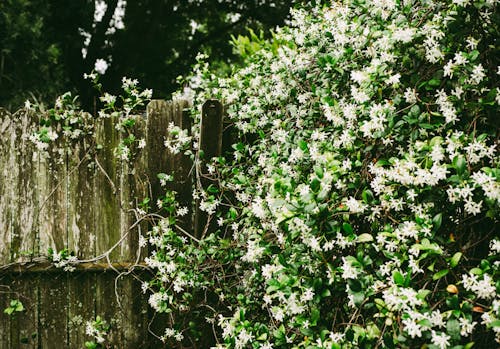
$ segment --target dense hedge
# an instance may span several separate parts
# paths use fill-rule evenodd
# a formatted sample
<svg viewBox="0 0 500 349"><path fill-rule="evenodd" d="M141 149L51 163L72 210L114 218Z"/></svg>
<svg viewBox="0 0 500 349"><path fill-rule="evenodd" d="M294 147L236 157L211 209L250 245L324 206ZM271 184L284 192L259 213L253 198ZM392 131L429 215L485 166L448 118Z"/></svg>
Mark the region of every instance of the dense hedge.
<svg viewBox="0 0 500 349"><path fill-rule="evenodd" d="M231 153L214 161L210 169L216 184L199 193L202 207L218 222L219 230L198 242L185 237L175 227L176 213L184 213L168 194L160 204L171 215L148 234L154 252L147 262L158 271L155 279L143 287L154 290L149 302L157 311L169 313L173 324L162 337L166 341L206 341L206 329L212 327L218 348L488 348L500 341L499 254L500 163L498 155L499 75L498 25L500 21L497 0L411 1L378 0L374 1L334 1L331 6L294 11L291 26L279 29L272 40L254 42L245 67L224 78L213 76L202 59L188 82L195 93L196 107L209 96L223 100L237 140Z"/></svg>

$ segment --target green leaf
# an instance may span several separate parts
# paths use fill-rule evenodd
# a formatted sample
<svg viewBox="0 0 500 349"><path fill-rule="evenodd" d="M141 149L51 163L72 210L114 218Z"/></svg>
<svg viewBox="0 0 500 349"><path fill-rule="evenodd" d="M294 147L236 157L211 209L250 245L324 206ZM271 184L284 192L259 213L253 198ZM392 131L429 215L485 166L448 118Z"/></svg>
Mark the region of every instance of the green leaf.
<svg viewBox="0 0 500 349"><path fill-rule="evenodd" d="M432 221L433 223L433 230L436 231L441 227L442 221L442 213L438 213L440 214L435 215Z"/></svg>
<svg viewBox="0 0 500 349"><path fill-rule="evenodd" d="M363 233L357 237L357 242L359 243L363 243L370 242L374 240L372 235L368 233Z"/></svg>
<svg viewBox="0 0 500 349"><path fill-rule="evenodd" d="M327 288L325 288L321 293L321 297L324 298L331 296L331 291Z"/></svg>
<svg viewBox="0 0 500 349"><path fill-rule="evenodd" d="M321 179L322 179L324 175L323 168L319 166L315 166L314 169L314 171L317 177Z"/></svg>
<svg viewBox="0 0 500 349"><path fill-rule="evenodd" d="M353 230L352 226L348 223L343 223L342 227L344 231L348 234L353 234Z"/></svg>
<svg viewBox="0 0 500 349"><path fill-rule="evenodd" d="M478 275L482 275L483 273L483 271L479 268L472 268L470 271L471 274Z"/></svg>
<svg viewBox="0 0 500 349"><path fill-rule="evenodd" d="M433 78L435 79L432 79L428 81L428 85L434 87L438 87L440 85L441 81L439 79Z"/></svg>
<svg viewBox="0 0 500 349"><path fill-rule="evenodd" d="M396 285L400 286L404 286L404 283L405 279L402 274L398 271L395 271L393 274L393 279Z"/></svg>
<svg viewBox="0 0 500 349"><path fill-rule="evenodd" d="M257 338L258 341L263 341L267 340L268 335L267 333L263 333L258 337Z"/></svg>
<svg viewBox="0 0 500 349"><path fill-rule="evenodd" d="M464 173L466 166L466 160L464 156L460 155L456 156L455 156L452 163L453 166L456 170L458 175L462 175Z"/></svg>
<svg viewBox="0 0 500 349"><path fill-rule="evenodd" d="M437 280L445 276L449 273L449 269L444 269L442 270L441 270L437 272L433 275L433 280Z"/></svg>
<svg viewBox="0 0 500 349"><path fill-rule="evenodd" d="M462 256L462 253L460 252L458 252L454 254L450 260L450 266L453 268L457 266Z"/></svg>
<svg viewBox="0 0 500 349"><path fill-rule="evenodd" d="M315 178L311 181L310 185L310 189L311 188L313 192L318 192L320 188L320 181L316 178Z"/></svg>
<svg viewBox="0 0 500 349"><path fill-rule="evenodd" d="M93 349L97 348L97 344L96 343L92 341L92 342L87 341L86 343L85 341L85 347L88 349Z"/></svg>
<svg viewBox="0 0 500 349"><path fill-rule="evenodd" d="M315 325L320 318L320 313L319 309L315 308L314 307L311 311L310 319L312 324Z"/></svg>
<svg viewBox="0 0 500 349"><path fill-rule="evenodd" d="M491 322L487 325L489 328L493 328L500 327L500 320L496 319L498 320L495 320Z"/></svg>
<svg viewBox="0 0 500 349"><path fill-rule="evenodd" d="M374 198L372 191L368 189L365 189L362 193L362 198L365 203L370 203Z"/></svg>
<svg viewBox="0 0 500 349"><path fill-rule="evenodd" d="M450 335L453 340L459 340L460 338L460 323L455 319L451 319L447 322L446 327L447 333Z"/></svg>

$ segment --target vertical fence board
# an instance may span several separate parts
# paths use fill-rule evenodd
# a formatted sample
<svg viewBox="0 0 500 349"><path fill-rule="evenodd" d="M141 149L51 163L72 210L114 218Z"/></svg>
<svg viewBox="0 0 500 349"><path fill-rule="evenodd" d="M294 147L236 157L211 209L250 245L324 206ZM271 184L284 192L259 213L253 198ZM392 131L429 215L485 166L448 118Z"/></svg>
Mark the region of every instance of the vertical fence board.
<svg viewBox="0 0 500 349"><path fill-rule="evenodd" d="M165 173L170 174L172 171L169 155L165 148L164 143L168 135L168 126L172 119L172 103L161 100L152 100L147 107L147 131L148 165L149 179L151 184L152 196L152 201L154 204L163 191L160 181L157 177L157 173Z"/></svg>
<svg viewBox="0 0 500 349"><path fill-rule="evenodd" d="M10 162L8 166L9 185L10 199L10 239L9 237L10 245L10 260L14 261L17 259L20 248L22 238L19 225L20 221L20 214L18 210L19 202L22 200L19 196L19 183L21 179L20 168L20 163L22 160L22 146L20 146L23 129L22 122L18 122L17 117L22 116L25 112L24 110L20 110L12 115L13 125L11 139L10 150L11 154L10 158Z"/></svg>
<svg viewBox="0 0 500 349"><path fill-rule="evenodd" d="M46 254L49 247L51 247L58 251L68 247L67 232L67 183L66 150L64 145L55 145L59 148L52 149L48 156L43 154L40 155L38 172L40 173L38 184L38 192L40 195L38 225L40 229L39 236L39 248L41 254Z"/></svg>
<svg viewBox="0 0 500 349"><path fill-rule="evenodd" d="M93 142L87 139L83 139L72 146L68 151L68 202L67 206L68 212L68 249L75 252L79 259L87 259L95 255L95 206L93 205L94 197L94 186L96 166L92 158L95 148Z"/></svg>
<svg viewBox="0 0 500 349"><path fill-rule="evenodd" d="M78 258L85 260L95 256L95 224L94 187L96 165L92 158L94 147L94 143L87 139L83 139L73 146L68 158L68 249L75 252ZM85 348L85 341L92 339L85 334L85 323L95 319L96 277L95 273L76 272L69 275L68 286L68 335L70 348Z"/></svg>
<svg viewBox="0 0 500 349"><path fill-rule="evenodd" d="M189 156L182 153L176 154L169 154L170 158L170 167L173 169L174 181L170 184L169 189L174 190L177 194L177 200L180 206L188 208L188 213L183 217L179 223L181 227L187 231L192 232L193 230L192 213L192 188L193 182L192 180L194 171L193 167L193 163ZM191 121L187 109L189 106L189 102L182 100L177 100L172 102L172 122L177 126L187 131L191 135Z"/></svg>
<svg viewBox="0 0 500 349"><path fill-rule="evenodd" d="M0 109L0 172L1 170L0 184L0 264L7 264L10 260L10 242L12 226L11 217L12 206L11 204L13 193L13 177L11 173L12 160L15 143L15 136L14 127L11 114L6 109Z"/></svg>
<svg viewBox="0 0 500 349"><path fill-rule="evenodd" d="M15 315L11 321L11 344L12 348L29 348L36 349L38 346L38 300L38 278L29 275L25 276L21 275L16 275L15 279L12 283L13 290L15 291L15 297L21 301L24 307L24 311Z"/></svg>
<svg viewBox="0 0 500 349"><path fill-rule="evenodd" d="M10 334L11 334L10 327L10 316L4 313L3 310L8 307L9 303L11 299L16 298L11 293L11 285L12 281L10 277L4 275L0 277L0 349L12 349Z"/></svg>
<svg viewBox="0 0 500 349"><path fill-rule="evenodd" d="M68 328L69 348L85 348L85 342L92 339L85 334L85 326L87 321L93 321L96 315L94 311L96 295L96 277L95 273L76 272L69 275L70 279L68 283Z"/></svg>
<svg viewBox="0 0 500 349"><path fill-rule="evenodd" d="M96 316L99 316L111 325L111 330L108 336L106 337L107 343L111 343L114 347L118 348L127 347L123 341L122 330L122 324L123 318L120 313L120 309L115 292L115 280L117 276L114 272L106 271L108 272L101 273L97 275L96 290L97 297L96 298Z"/></svg>
<svg viewBox="0 0 500 349"><path fill-rule="evenodd" d="M68 330L67 306L68 302L68 275L65 273L50 275L41 275L39 283L40 284L39 317L39 328L41 348L53 348L55 344L60 349L70 348L67 340Z"/></svg>
<svg viewBox="0 0 500 349"><path fill-rule="evenodd" d="M203 153L202 163L200 165L200 177L201 185L206 189L212 182L207 176L208 172L206 166L213 157L221 156L222 146L223 118L223 105L217 100L213 99L205 102L202 107L202 117L200 135L200 149ZM203 211L199 209L199 199L196 205L195 226L195 233L197 237L202 237L207 230L210 223L209 221L210 217Z"/></svg>
<svg viewBox="0 0 500 349"><path fill-rule="evenodd" d="M103 147L97 153L95 158L96 164L95 191L95 198L94 203L96 211L95 218L96 254L103 253L113 246L120 238L121 227L120 226L120 201L118 189L120 189L119 174L120 169L119 164L120 160L114 155L119 142L119 135L114 126L118 120L114 117L106 119L100 119L97 121L96 134L96 144ZM115 249L110 255L110 258L113 262L119 260L119 249Z"/></svg>
<svg viewBox="0 0 500 349"><path fill-rule="evenodd" d="M101 148L97 153L95 158L96 164L95 191L94 203L96 211L95 215L96 253L98 255L109 250L121 237L120 180L120 161L115 154L120 141L120 135L114 126L118 120L114 117L102 120L98 120L96 127L96 144ZM95 315L99 316L112 325L112 330L107 339L113 346L122 347L119 325L118 307L114 290L114 280L117 275L113 272L104 272L96 275L96 284ZM118 246L110 255L110 261L117 261L120 257L120 250Z"/></svg>
<svg viewBox="0 0 500 349"><path fill-rule="evenodd" d="M120 261L138 262L139 244L138 242L141 225L135 223L140 215L137 209L141 200L147 196L147 192L143 192L139 182L136 187L136 171L140 173L144 170L142 165L144 161L143 150L138 147L139 141L144 137L145 129L145 123L141 115L134 115L135 123L132 131L136 139L135 144L131 145L131 152L129 160L121 161L120 182L120 217L121 235L124 239L118 248L120 253ZM131 275L121 274L117 276L116 283L112 285L108 284L114 290L116 286L116 291L120 296L117 303L118 308L114 315L119 334L119 340L131 347L138 347L141 339L141 322L143 314L138 306L134 301L136 294L132 293L138 291L134 286L134 281ZM122 133L121 138L123 139L128 136ZM112 334L118 337L118 332ZM135 228L131 228L135 224Z"/></svg>
<svg viewBox="0 0 500 349"><path fill-rule="evenodd" d="M35 219L38 208L36 189L37 165L35 157L35 148L33 143L29 140L29 136L34 132L34 127L38 122L33 114L25 110L20 110L13 115L13 119L16 120L16 142L17 168L15 172L17 176L16 190L13 208L15 212L13 223L13 234L11 250L12 260L18 261L25 260L36 252L35 235L36 223Z"/></svg>

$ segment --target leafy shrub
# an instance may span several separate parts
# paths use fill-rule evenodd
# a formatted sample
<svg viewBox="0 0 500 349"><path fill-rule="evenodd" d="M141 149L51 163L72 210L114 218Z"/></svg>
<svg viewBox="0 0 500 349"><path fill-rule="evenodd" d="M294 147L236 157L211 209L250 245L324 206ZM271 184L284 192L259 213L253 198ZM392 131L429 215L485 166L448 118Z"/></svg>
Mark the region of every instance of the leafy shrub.
<svg viewBox="0 0 500 349"><path fill-rule="evenodd" d="M447 348L494 347L500 340L499 220L500 176L498 152L498 117L500 97L498 85L498 0L410 1L334 1L330 7L316 7L311 11L294 10L291 26L279 29L274 38L279 45L258 42L256 53L247 57L246 67L225 78L213 76L201 60L189 82L196 92L195 109L208 97L219 97L227 107L227 117L238 135L230 156L214 159L211 173L217 184L205 192L198 188L202 205L217 221L219 230L199 241L188 238L176 228L176 205L170 192L168 216L148 234L154 251L147 262L158 271L156 278L144 287L154 290L149 302L157 311L169 313L172 324L163 339L199 340L211 326L218 348Z"/></svg>

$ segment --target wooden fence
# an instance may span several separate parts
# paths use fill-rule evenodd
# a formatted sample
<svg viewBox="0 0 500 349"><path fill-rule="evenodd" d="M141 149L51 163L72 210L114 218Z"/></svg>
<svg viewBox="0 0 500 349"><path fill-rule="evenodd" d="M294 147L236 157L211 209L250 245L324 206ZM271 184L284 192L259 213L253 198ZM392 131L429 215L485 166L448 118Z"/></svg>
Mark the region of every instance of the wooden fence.
<svg viewBox="0 0 500 349"><path fill-rule="evenodd" d="M170 155L163 142L169 137L167 128L170 122L184 129L191 129L191 118L186 113L187 101L154 101L148 104L146 116L137 116L133 131L138 139L146 139L146 146L130 161L119 160L113 152L125 135L115 129L115 119L92 119L94 135L66 145L56 140L56 146L48 148L49 157L42 156L28 137L39 124L38 116L24 110L12 114L0 108L0 349L23 348L84 348L84 342L92 339L85 334L85 323L99 315L113 325L108 342L115 348L162 348L162 343L151 333L165 325L156 319L147 303L148 295L142 294L140 280L148 277L148 271L141 262L148 252L138 246L138 235L146 233L147 223L135 224L137 217L134 210L143 198L150 197L153 205L162 191L157 173L175 173L176 180L170 187L176 190L188 207L193 207L191 193L194 173L191 160L186 155ZM202 135L199 143L207 158L220 154L222 135L222 108L219 102L212 100L205 103L202 113ZM79 259L89 261L78 265L75 271L67 272L55 267L45 257L49 248L59 251L65 248L75 253ZM196 235L206 226L207 218L195 209L183 223L184 228ZM20 299L26 310L11 316L2 312L12 299ZM94 257L107 255L100 259Z"/></svg>

